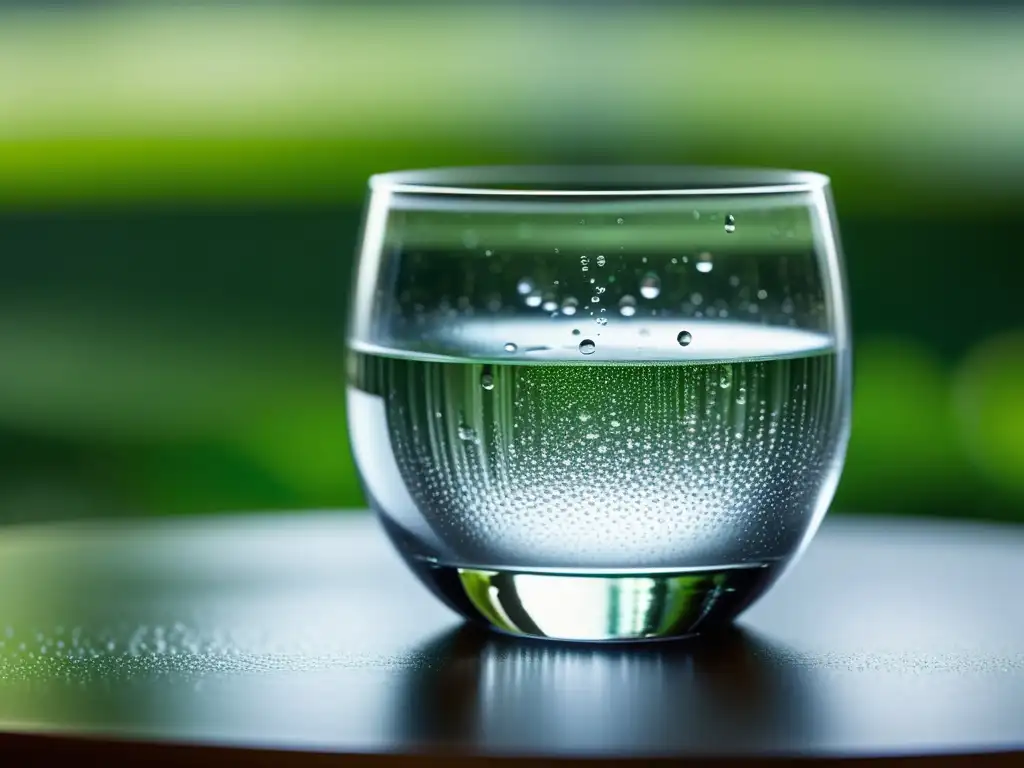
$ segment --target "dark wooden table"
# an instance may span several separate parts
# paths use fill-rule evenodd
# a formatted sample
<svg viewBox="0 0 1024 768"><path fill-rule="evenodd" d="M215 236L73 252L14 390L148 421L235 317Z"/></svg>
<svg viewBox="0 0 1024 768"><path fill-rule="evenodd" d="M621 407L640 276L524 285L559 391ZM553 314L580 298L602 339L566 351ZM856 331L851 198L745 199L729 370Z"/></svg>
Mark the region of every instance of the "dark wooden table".
<svg viewBox="0 0 1024 768"><path fill-rule="evenodd" d="M356 513L295 514L210 519L13 527L0 533L0 759L146 760L153 764L406 764L460 765L538 759L713 758L752 759L797 755L822 760L914 756L963 764L1024 759L1024 528L963 523L831 517L801 563L729 633L696 641L613 648L512 640L463 626L409 576L370 517Z"/></svg>

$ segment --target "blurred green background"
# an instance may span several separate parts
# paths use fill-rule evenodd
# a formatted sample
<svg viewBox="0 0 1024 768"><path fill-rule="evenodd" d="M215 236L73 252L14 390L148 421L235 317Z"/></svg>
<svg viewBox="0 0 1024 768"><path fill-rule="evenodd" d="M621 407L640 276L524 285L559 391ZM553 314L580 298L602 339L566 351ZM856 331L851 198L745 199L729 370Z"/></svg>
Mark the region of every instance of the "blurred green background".
<svg viewBox="0 0 1024 768"><path fill-rule="evenodd" d="M1024 12L917 3L881 7L577 2L554 6L531 2L178 4L136 1L70 4L0 3L0 520L20 520L362 505L345 435L343 345L348 285L366 178L370 173L407 167L498 163L655 162L808 168L832 175L850 276L856 341L854 427L836 510L1024 519Z"/></svg>

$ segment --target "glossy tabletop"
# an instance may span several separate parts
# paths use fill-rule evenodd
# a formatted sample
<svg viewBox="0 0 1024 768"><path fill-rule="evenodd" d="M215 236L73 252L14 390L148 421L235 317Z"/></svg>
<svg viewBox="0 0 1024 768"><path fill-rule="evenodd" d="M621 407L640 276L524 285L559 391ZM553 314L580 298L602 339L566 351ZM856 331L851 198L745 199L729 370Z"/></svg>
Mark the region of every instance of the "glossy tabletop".
<svg viewBox="0 0 1024 768"><path fill-rule="evenodd" d="M1024 527L831 516L801 562L728 633L693 641L612 647L515 640L463 625L409 576L372 518L364 513L331 512L10 527L0 531L0 754L122 757L134 750L164 764L260 764L284 749L295 762L471 764L486 758L751 758L789 755L819 758L1003 754L1001 759L1024 759Z"/></svg>

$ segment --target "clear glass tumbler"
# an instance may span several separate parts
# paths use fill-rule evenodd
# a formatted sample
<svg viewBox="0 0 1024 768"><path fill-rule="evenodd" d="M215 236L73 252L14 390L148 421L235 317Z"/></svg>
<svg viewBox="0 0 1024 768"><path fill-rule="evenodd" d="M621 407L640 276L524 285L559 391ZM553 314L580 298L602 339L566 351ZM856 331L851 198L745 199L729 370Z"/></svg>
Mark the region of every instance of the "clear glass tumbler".
<svg viewBox="0 0 1024 768"><path fill-rule="evenodd" d="M455 611L509 633L575 640L630 640L688 635L730 620L757 598L804 549L827 510L840 474L849 430L851 359L844 272L827 178L813 173L771 170L611 167L603 168L474 168L392 173L373 177L354 283L347 378L350 438L366 494L398 550L419 578Z"/></svg>

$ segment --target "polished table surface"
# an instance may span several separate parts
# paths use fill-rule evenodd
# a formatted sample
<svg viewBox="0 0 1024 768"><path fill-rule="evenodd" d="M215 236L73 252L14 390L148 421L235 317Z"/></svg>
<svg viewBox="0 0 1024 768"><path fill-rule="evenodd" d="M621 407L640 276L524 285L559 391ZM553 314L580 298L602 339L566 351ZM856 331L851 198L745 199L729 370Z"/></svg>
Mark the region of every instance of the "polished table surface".
<svg viewBox="0 0 1024 768"><path fill-rule="evenodd" d="M462 625L406 572L371 516L334 512L8 527L0 539L0 755L138 757L169 764L275 764L284 749L290 763L471 764L491 758L735 758L793 755L820 758L994 754L994 759L1024 759L1024 527L911 520L830 517L801 562L728 633L700 640L611 647L514 640Z"/></svg>

